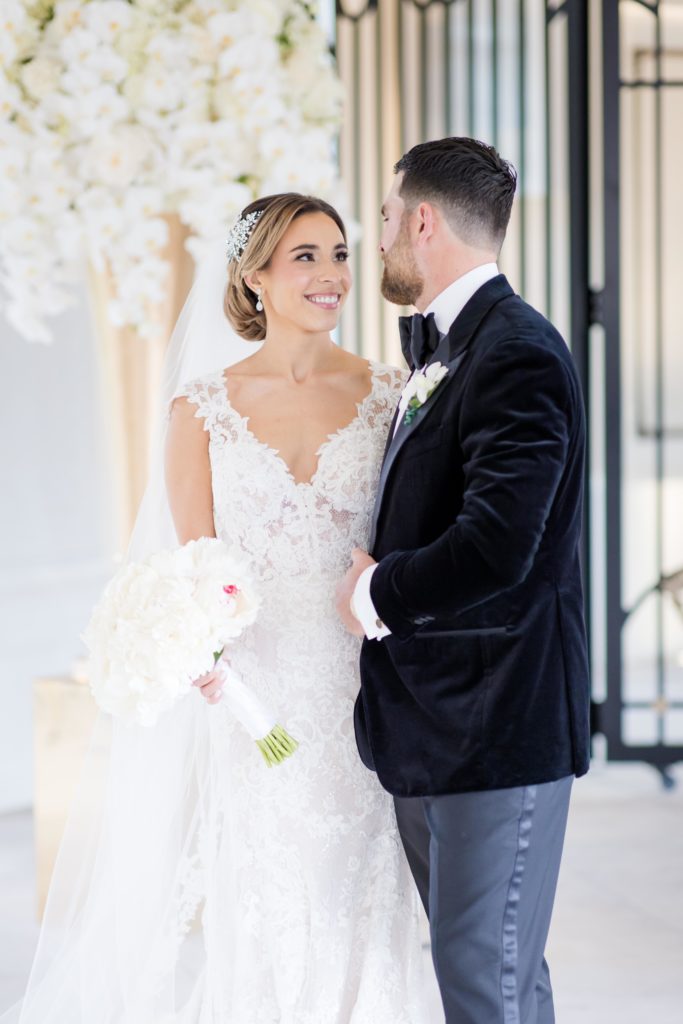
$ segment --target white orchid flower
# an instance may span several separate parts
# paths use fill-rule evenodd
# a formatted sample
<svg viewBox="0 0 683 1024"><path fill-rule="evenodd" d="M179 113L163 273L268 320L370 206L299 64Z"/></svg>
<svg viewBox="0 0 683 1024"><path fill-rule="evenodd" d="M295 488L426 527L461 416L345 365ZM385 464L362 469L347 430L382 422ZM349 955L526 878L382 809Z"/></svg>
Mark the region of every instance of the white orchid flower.
<svg viewBox="0 0 683 1024"><path fill-rule="evenodd" d="M197 0L181 5L144 0L86 3L82 0L32 0L3 0L3 31L0 35L0 169L6 188L0 203L0 279L14 323L25 336L44 341L50 336L42 321L65 304L84 254L100 269L109 266L113 280L117 322L147 335L156 323L151 310L161 291L160 226L138 231L138 223L177 213L193 234L187 248L199 255L216 235L217 222L228 223L256 195L292 189L333 197L338 187L332 144L341 118L341 85L327 48L326 35L298 0L230 0ZM39 286L40 278L54 283L54 290Z"/></svg>
<svg viewBox="0 0 683 1024"><path fill-rule="evenodd" d="M418 411L428 400L448 374L448 368L437 361L413 373L404 391L403 402L406 410L404 420L405 425L410 423Z"/></svg>

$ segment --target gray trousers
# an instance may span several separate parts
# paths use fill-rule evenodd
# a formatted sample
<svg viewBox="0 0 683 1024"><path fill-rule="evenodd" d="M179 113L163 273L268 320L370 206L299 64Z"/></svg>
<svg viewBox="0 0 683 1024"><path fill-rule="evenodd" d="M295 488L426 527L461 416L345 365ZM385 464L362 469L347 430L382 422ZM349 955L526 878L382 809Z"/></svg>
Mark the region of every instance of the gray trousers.
<svg viewBox="0 0 683 1024"><path fill-rule="evenodd" d="M447 1024L555 1024L550 975L544 955L557 882L573 777L555 782L524 787L430 797L395 798L398 825L411 869L430 922L432 954Z"/></svg>

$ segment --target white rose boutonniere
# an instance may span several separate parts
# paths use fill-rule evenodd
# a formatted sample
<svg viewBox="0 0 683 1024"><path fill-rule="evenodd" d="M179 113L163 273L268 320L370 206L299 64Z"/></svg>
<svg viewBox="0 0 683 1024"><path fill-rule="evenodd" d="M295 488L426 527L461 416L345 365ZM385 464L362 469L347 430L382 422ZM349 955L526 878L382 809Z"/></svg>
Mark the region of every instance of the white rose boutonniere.
<svg viewBox="0 0 683 1024"><path fill-rule="evenodd" d="M420 370L415 372L406 386L406 410L404 418L404 425L409 425L412 421L420 408L424 405L449 373L449 368L438 361L424 367Z"/></svg>

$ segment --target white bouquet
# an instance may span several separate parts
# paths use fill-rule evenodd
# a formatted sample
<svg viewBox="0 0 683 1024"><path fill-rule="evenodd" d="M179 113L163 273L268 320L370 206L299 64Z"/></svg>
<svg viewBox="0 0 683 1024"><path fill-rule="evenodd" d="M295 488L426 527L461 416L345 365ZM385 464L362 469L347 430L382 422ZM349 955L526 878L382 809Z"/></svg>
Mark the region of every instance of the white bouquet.
<svg viewBox="0 0 683 1024"><path fill-rule="evenodd" d="M256 620L259 599L243 560L218 539L202 538L175 549L159 551L142 562L127 564L112 578L94 612L83 638L90 651L90 687L99 707L126 722L153 727L161 715L192 689L192 681L212 669L226 647ZM295 751L297 744L277 722L275 716L223 662L220 669L227 681L222 694L224 703L255 740L268 764L277 763Z"/></svg>

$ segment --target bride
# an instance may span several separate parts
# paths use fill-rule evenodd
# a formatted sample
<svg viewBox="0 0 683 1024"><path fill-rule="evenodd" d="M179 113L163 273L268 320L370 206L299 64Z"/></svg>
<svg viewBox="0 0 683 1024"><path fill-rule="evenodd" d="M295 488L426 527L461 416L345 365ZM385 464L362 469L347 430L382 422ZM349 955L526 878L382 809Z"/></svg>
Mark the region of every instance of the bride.
<svg viewBox="0 0 683 1024"><path fill-rule="evenodd" d="M365 547L386 436L405 379L399 371L343 351L330 339L351 286L345 228L337 212L322 200L290 193L259 199L244 210L229 239L224 311L238 336L261 345L235 364L229 351L213 371L176 381L165 439L165 491L178 543L209 535L239 546L250 560L262 601L257 622L225 653L233 669L276 713L301 746L287 761L268 771L251 739L221 705L221 678L213 673L196 681L198 690L153 730L114 728L104 797L86 813L90 832L65 840L47 913L49 922L73 895L59 941L43 938L23 1008L11 1019L26 1024L389 1024L422 1024L421 952L414 885L400 844L391 798L361 763L356 750L351 712L359 687L359 640L345 632L335 614L334 595L354 547ZM87 878L69 891L69 872L87 860Z"/></svg>

